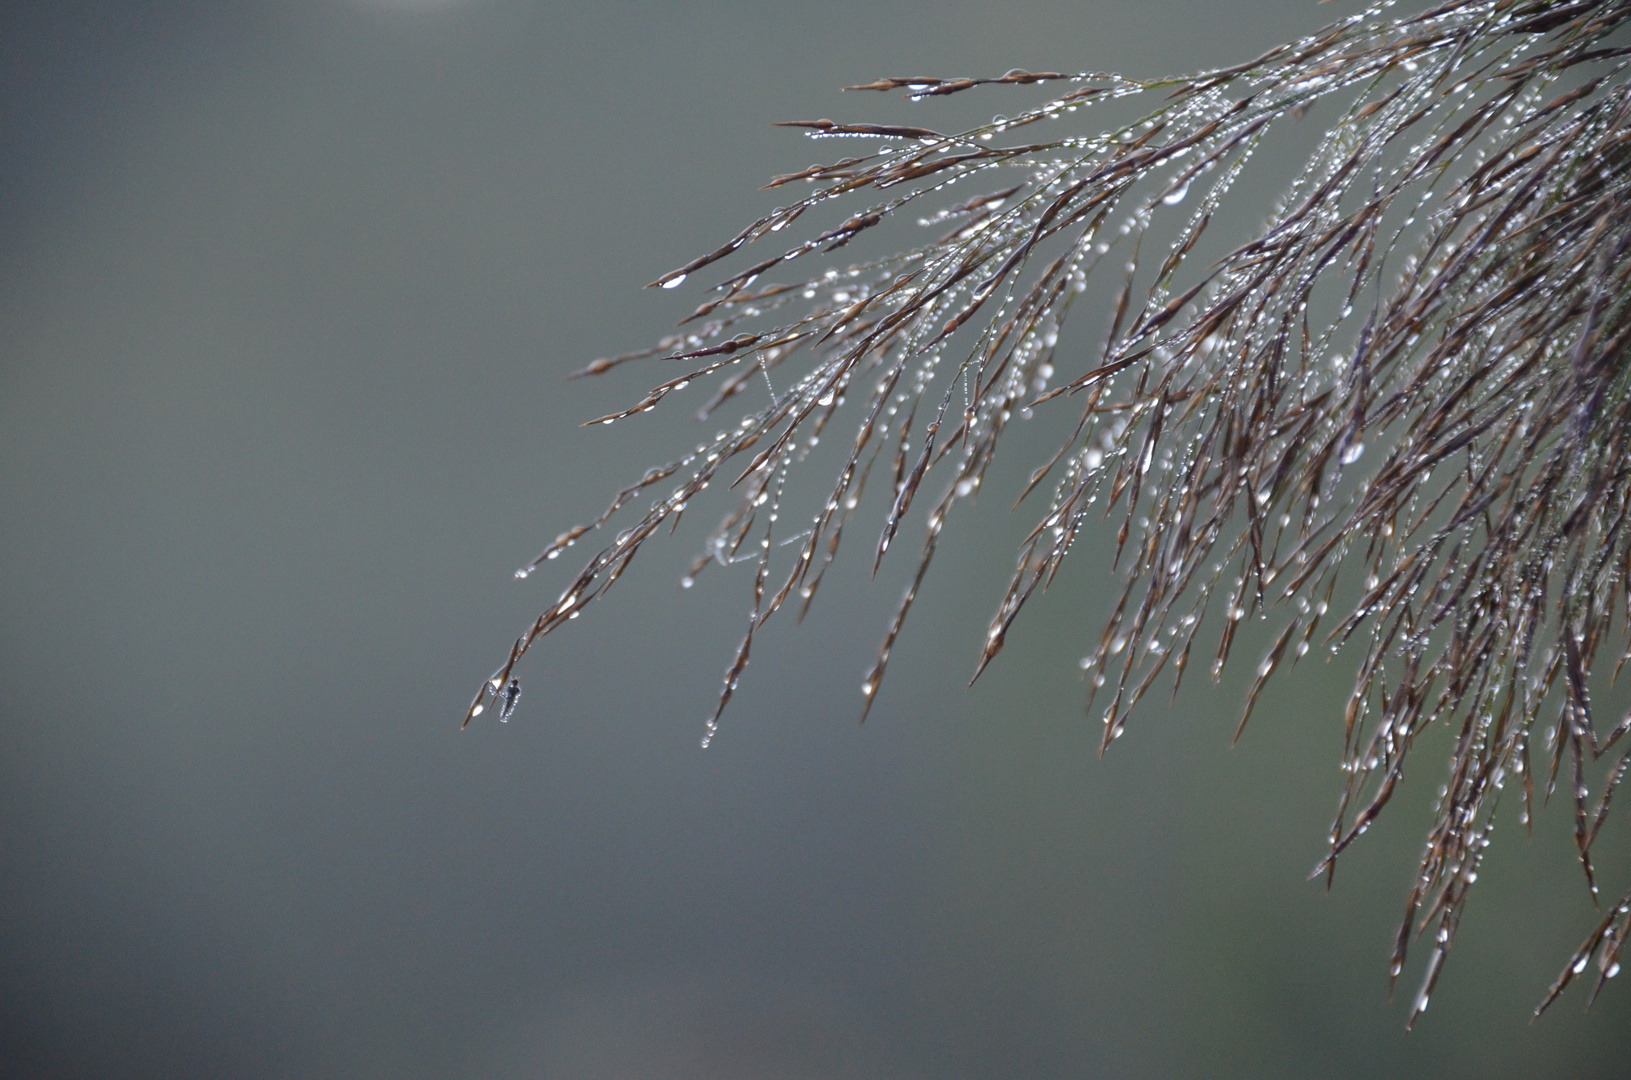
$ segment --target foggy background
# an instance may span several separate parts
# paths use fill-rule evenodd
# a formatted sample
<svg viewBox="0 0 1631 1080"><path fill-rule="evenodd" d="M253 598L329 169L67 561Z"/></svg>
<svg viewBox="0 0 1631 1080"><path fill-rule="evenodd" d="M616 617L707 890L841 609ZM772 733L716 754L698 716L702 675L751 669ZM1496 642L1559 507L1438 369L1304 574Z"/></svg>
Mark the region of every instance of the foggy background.
<svg viewBox="0 0 1631 1080"><path fill-rule="evenodd" d="M1232 63L1356 9L1307 1L804 3L322 2L9 5L0 22L0 1073L8 1077L1120 1077L1625 1076L1631 1044L1631 993L1614 983L1589 1014L1575 990L1534 1026L1528 1013L1596 918L1572 859L1566 802L1541 813L1531 842L1509 804L1432 1006L1409 1037L1402 1030L1424 946L1388 1003L1385 961L1426 827L1448 732L1427 737L1401 796L1343 863L1332 894L1308 881L1335 805L1347 663L1306 663L1268 692L1238 748L1227 747L1263 635L1245 642L1221 685L1194 674L1171 709L1155 694L1103 760L1077 667L1109 611L1108 525L1026 615L978 686L963 689L1030 515L1006 507L1059 429L1017 432L978 509L950 531L866 726L858 690L921 533L869 584L865 516L803 626L772 619L711 750L697 743L744 622L751 566L677 584L723 500L644 553L609 597L523 662L524 696L512 722L457 726L473 690L575 569L583 544L524 583L512 571L642 472L702 438L690 399L607 429L577 426L643 393L650 369L564 383L587 360L648 345L698 302L697 290L640 291L778 202L766 179L849 151L769 124L827 116L949 126L1042 100L1047 91L976 91L939 105L837 91L880 76L1109 69L1143 77ZM1616 819L1598 845L1605 896L1625 891L1626 824ZM1078 304L1069 341L1086 350L1104 334L1103 304ZM1268 195L1287 179L1266 154L1253 172Z"/></svg>

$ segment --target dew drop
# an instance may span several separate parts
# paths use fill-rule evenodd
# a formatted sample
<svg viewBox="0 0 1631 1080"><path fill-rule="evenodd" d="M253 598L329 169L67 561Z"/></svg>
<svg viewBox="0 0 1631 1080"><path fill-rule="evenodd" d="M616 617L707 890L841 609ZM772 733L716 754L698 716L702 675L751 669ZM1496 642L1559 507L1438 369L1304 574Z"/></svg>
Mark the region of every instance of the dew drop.
<svg viewBox="0 0 1631 1080"><path fill-rule="evenodd" d="M1189 190L1189 184L1186 183L1181 186L1163 195L1161 200L1163 204L1170 206L1179 204L1186 198Z"/></svg>
<svg viewBox="0 0 1631 1080"><path fill-rule="evenodd" d="M680 274L670 279L662 282L662 288L667 289L672 289L681 285L685 280L687 275Z"/></svg>
<svg viewBox="0 0 1631 1080"><path fill-rule="evenodd" d="M1365 449L1363 442L1356 441L1345 448L1340 456L1340 463L1343 465L1349 465L1357 461L1362 455Z"/></svg>

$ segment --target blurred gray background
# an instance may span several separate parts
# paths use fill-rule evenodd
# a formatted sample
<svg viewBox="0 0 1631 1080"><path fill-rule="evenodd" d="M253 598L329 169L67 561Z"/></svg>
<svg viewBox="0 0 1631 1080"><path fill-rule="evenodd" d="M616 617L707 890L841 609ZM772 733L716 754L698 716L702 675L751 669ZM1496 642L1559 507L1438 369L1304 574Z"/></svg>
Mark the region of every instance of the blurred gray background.
<svg viewBox="0 0 1631 1080"><path fill-rule="evenodd" d="M643 392L648 374L563 383L586 360L649 344L698 300L638 287L720 241L777 200L758 185L836 151L770 123L827 116L950 125L1040 99L1035 90L917 106L837 89L884 75L996 75L1011 67L1157 74L1235 62L1356 8L1348 2L693 3L333 2L7 5L0 31L0 1075L31 1077L1611 1077L1631 1069L1631 993L1614 984L1589 1014L1576 991L1534 1026L1528 1012L1595 916L1570 856L1566 804L1542 814L1530 841L1509 806L1438 993L1414 1034L1401 1030L1423 949L1390 1004L1384 966L1438 780L1439 732L1393 807L1345 861L1332 893L1307 882L1336 800L1345 664L1307 664L1270 691L1238 748L1227 749L1261 635L1217 687L1194 675L1172 708L1156 700L1102 760L1076 665L1108 610L1107 529L1028 615L978 686L963 688L1028 517L997 489L949 537L868 723L858 728L859 685L908 562L866 581L866 524L802 627L772 621L712 750L696 745L747 607L748 567L677 586L717 507L645 553L606 601L528 658L515 720L457 729L468 696L577 563L564 558L524 583L511 573L558 531L595 515L616 488L700 437L688 403L603 430L576 426ZM1043 415L1011 448L992 484L1026 475L1058 432ZM1626 888L1624 821L1599 846L1606 891ZM1103 307L1077 312L1080 348L1103 334Z"/></svg>

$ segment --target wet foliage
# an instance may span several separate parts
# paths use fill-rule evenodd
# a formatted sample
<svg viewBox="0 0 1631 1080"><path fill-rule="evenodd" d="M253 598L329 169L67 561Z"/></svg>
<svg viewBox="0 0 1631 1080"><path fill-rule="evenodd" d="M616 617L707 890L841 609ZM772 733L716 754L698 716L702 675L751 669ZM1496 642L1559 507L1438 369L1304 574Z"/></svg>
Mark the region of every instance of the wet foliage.
<svg viewBox="0 0 1631 1080"><path fill-rule="evenodd" d="M1454 0L1418 14L1390 17L1384 5L1234 67L1148 82L1105 73L1012 72L992 79L889 77L852 88L931 102L953 94L1054 94L1043 103L964 131L820 120L789 125L849 153L769 182L798 196L712 251L652 283L670 289L715 270L702 305L655 348L589 364L585 376L640 362L660 371L647 395L596 423L612 424L700 383L708 416L732 401L768 402L623 490L599 519L563 534L517 574L523 577L624 513L630 517L520 638L471 703L465 723L495 703L505 719L519 696L518 661L612 586L645 542L678 520L716 482L735 498L692 570L744 561L752 564L752 612L702 740L713 738L764 623L813 602L870 483L887 487L882 520L866 524L864 561L875 571L915 506L927 519L914 574L861 688L869 708L948 520L978 492L1010 423L1051 412L1068 434L1014 498L1036 516L978 655L975 676L995 657L1028 598L1051 581L1083 529L1114 529L1124 590L1084 665L1108 746L1152 687L1176 687L1195 658L1215 678L1246 619L1269 620L1273 643L1256 668L1241 729L1267 679L1312 649L1339 649L1356 667L1345 715L1344 785L1323 874L1389 803L1416 737L1435 723L1454 732L1448 769L1390 961L1396 978L1417 935L1431 948L1410 1021L1427 1005L1484 854L1503 790L1522 819L1558 786L1572 803L1578 863L1595 898L1592 848L1631 760L1631 718L1604 724L1589 700L1593 673L1624 665L1631 604L1631 384L1631 89L1626 83L1628 1ZM1264 139L1317 104L1333 113L1300 175L1271 178L1283 195L1250 243L1202 260L1203 235ZM1580 948L1540 1009L1597 960L1598 985L1617 972L1631 911L1628 895ZM1095 270L1119 282L1108 339L1061 346L1061 327ZM811 505L782 500L790 477L829 431L847 450ZM824 255L894 228L883 255L836 266Z"/></svg>

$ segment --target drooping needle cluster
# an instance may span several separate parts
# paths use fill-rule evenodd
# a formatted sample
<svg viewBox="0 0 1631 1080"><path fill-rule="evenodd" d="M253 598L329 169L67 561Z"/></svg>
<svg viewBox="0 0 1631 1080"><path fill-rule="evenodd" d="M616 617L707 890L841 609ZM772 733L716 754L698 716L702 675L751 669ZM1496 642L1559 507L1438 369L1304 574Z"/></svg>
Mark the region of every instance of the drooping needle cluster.
<svg viewBox="0 0 1631 1080"><path fill-rule="evenodd" d="M1126 587L1084 665L1104 708L1104 746L1151 686L1179 683L1198 646L1215 676L1246 619L1268 619L1275 630L1248 695L1246 716L1269 677L1313 648L1345 648L1358 662L1346 716L1345 787L1321 873L1368 827L1395 791L1415 736L1437 722L1456 731L1448 772L1391 961L1397 977L1413 933L1435 931L1412 1022L1432 991L1490 836L1498 794L1510 784L1526 821L1536 788L1571 792L1579 861L1595 897L1592 849L1631 756L1591 769L1631 732L1631 718L1600 728L1589 704L1592 675L1626 660L1631 519L1631 118L1629 0L1453 0L1420 14L1388 19L1383 5L1241 65L1176 79L1014 71L994 79L885 78L856 88L933 99L986 87L1065 87L1046 103L965 131L819 120L791 125L857 150L770 182L802 193L710 253L652 283L669 289L751 247L764 255L712 285L704 303L656 348L590 364L585 375L644 360L665 372L647 395L599 424L651 409L695 382L711 393L704 416L735 399L769 402L620 492L600 519L565 533L519 572L524 577L639 500L647 500L520 637L472 702L465 723L496 701L508 713L520 657L609 588L643 544L719 481L737 497L695 565L752 563L752 615L703 738L709 741L747 663L754 634L779 609L811 604L871 481L889 486L870 561L874 572L915 504L927 517L915 573L861 687L869 708L949 516L979 491L1002 435L1016 415L1057 416L1064 438L1016 496L1044 501L979 653L975 675L996 655L1027 598L1052 579L1081 531L1111 520ZM1254 238L1214 262L1192 257L1221 204L1271 131L1318 103L1339 113ZM1107 260L1121 284L1106 341L1060 344L1070 305ZM789 476L830 428L852 438L829 487L806 509L783 503ZM1631 896L1612 909L1548 994L1543 1009L1596 957L1600 984L1618 970ZM820 257L909 218L924 228L884 255L837 267ZM837 223L790 241L789 225L832 202ZM1079 120L1131 107L1135 117L1097 129Z"/></svg>

